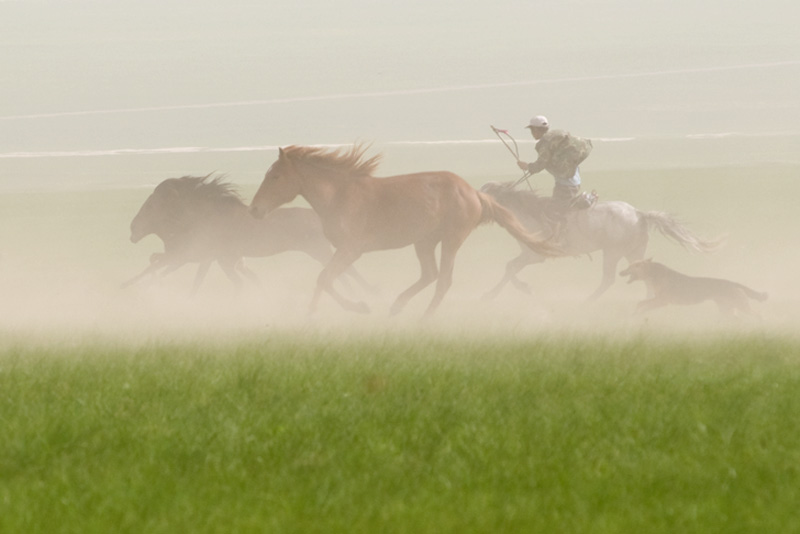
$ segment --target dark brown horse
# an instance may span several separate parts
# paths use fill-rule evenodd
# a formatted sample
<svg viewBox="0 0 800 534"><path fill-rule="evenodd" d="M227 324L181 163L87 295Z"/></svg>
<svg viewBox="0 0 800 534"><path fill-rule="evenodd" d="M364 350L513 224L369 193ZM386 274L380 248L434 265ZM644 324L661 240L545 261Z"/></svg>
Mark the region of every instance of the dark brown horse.
<svg viewBox="0 0 800 534"><path fill-rule="evenodd" d="M269 169L251 204L254 214L262 215L302 195L320 216L325 233L336 249L334 256L320 273L311 304L311 311L315 310L322 291L329 292L342 307L353 311L368 312L367 305L343 298L332 286L332 281L365 252L398 248L414 245L421 269L420 279L399 295L391 307L391 313L398 313L414 295L433 282L437 281L435 293L426 313L435 311L450 286L456 253L466 238L478 224L496 221L512 235L543 255L554 255L558 252L555 248L531 237L512 214L487 195L477 191L461 178L450 172L426 172L379 178L373 176L381 155L366 159L363 147L355 146L348 150L328 151L314 147L291 146L279 151L279 156ZM435 249L441 242L441 258L437 268Z"/></svg>
<svg viewBox="0 0 800 534"><path fill-rule="evenodd" d="M301 251L325 265L333 254L332 246L324 236L319 218L310 208L283 208L260 220L253 217L232 184L223 182L221 177L203 177L170 178L160 183L144 203L131 223L131 241L135 243L151 233L157 235L164 242L164 252L151 255L150 265L141 273L124 284L129 285L146 276L157 273L166 274L188 263L199 263L192 291L197 290L212 263L216 261L237 287L241 287L240 272L257 283L256 275L244 266L242 257L265 257L288 251ZM350 270L347 274L364 287L369 287L355 270Z"/></svg>

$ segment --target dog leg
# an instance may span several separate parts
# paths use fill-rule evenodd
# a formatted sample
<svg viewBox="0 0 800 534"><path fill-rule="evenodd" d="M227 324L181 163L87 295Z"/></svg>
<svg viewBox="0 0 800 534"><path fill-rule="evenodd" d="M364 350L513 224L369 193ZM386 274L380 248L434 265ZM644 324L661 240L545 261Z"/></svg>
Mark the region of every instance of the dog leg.
<svg viewBox="0 0 800 534"><path fill-rule="evenodd" d="M636 314L642 314L650 311L657 308L663 307L666 303L661 300L657 298L650 298L652 299L647 299L638 303L636 309Z"/></svg>

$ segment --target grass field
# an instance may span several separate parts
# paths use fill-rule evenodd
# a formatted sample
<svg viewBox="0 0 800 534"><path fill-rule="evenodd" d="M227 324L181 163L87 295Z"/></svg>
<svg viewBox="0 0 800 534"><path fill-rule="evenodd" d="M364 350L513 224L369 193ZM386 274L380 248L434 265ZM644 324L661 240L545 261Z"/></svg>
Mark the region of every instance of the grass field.
<svg viewBox="0 0 800 534"><path fill-rule="evenodd" d="M800 431L794 421L800 406L800 344L796 339L747 334L674 340L644 329L628 337L535 335L511 340L490 336L397 335L321 336L305 331L257 337L121 343L113 340L5 341L0 355L0 532L793 532L800 528L796 512L800 489Z"/></svg>

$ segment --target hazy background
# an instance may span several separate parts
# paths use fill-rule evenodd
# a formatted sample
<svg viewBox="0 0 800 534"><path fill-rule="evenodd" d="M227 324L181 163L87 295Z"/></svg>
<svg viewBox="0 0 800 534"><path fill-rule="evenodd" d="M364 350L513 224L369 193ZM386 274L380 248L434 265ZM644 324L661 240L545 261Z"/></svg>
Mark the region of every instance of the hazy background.
<svg viewBox="0 0 800 534"><path fill-rule="evenodd" d="M74 298L94 306L91 321L102 315L119 281L143 267L157 240L135 246L127 242L127 225L154 185L167 177L223 171L250 196L276 154L276 147L291 144L345 144L364 140L386 156L381 175L437 168L458 172L476 186L490 179L512 179L519 175L512 159L488 128L490 124L509 129L521 142L523 158L534 159L534 150L524 126L532 115L546 114L555 126L595 140L595 150L583 170L585 184L607 198L626 200L641 208L677 211L702 231L731 233L730 251L714 260L677 260L697 274L716 272L756 285L766 265L755 260L751 248L771 245L784 272L767 277L778 287L794 283L797 215L794 196L800 163L800 7L795 1L543 1L373 2L354 0L241 2L233 1L0 1L0 270L5 272L4 320L9 321L24 307L62 317ZM497 234L483 234L499 250L482 248L480 237L457 266L487 260L491 286L517 245L495 243ZM557 270L565 280L590 279L574 293L589 293L599 276L599 260ZM390 293L411 283L418 273L412 260L408 271L389 276L378 262L370 274ZM296 299L305 305L317 265L301 266L309 272ZM276 273L297 272L293 257L268 264ZM757 197L760 208L738 215L741 206ZM464 292L484 290L466 275ZM627 307L640 295L617 293ZM552 179L543 175L536 182L548 192ZM771 224L763 233L754 225ZM499 256L489 263L489 250Z"/></svg>
<svg viewBox="0 0 800 534"><path fill-rule="evenodd" d="M102 153L129 150L229 150L297 144L336 144L364 140L391 154L394 148L413 159L421 152L436 166L467 173L516 171L502 146L412 150L394 143L494 140L489 124L509 129L521 139L529 139L522 128L533 114L547 114L555 126L601 141L591 163L609 167L706 164L701 159L711 154L711 164L797 162L800 138L800 35L796 27L800 9L794 1L559 1L368 2L355 0L286 2L188 1L30 1L0 1L0 186L49 184L60 173L57 183L125 184L157 180L174 173L228 171L236 181L257 181L273 154L267 153L218 152L160 158L82 157L78 160L43 157L55 153ZM419 164L387 158L387 171L419 169ZM470 159L477 149L483 157Z"/></svg>

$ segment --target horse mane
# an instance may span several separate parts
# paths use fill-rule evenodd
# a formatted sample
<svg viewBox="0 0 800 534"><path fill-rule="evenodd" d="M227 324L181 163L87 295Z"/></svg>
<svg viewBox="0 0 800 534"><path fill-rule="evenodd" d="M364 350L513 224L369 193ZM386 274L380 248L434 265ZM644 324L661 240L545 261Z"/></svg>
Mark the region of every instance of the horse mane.
<svg viewBox="0 0 800 534"><path fill-rule="evenodd" d="M205 176L186 176L166 180L156 187L170 188L177 192L184 198L194 201L205 201L214 204L237 204L247 206L241 197L235 184L225 181L226 176L212 173Z"/></svg>
<svg viewBox="0 0 800 534"><path fill-rule="evenodd" d="M292 145L282 150L287 159L301 160L311 164L337 171L349 176L372 176L382 158L382 153L366 159L364 154L369 147L362 144L356 144L349 148L341 148L333 150L329 150L323 147L305 146Z"/></svg>

